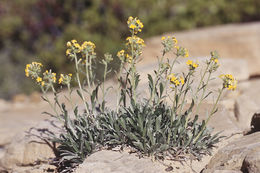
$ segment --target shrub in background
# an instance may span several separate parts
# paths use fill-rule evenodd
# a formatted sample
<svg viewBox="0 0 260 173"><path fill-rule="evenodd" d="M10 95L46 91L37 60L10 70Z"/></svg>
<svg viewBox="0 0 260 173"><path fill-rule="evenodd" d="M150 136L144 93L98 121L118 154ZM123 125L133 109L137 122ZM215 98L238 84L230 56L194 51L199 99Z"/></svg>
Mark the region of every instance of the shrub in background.
<svg viewBox="0 0 260 173"><path fill-rule="evenodd" d="M161 58L158 59L158 67L152 75L148 74L149 84L148 82L149 92L148 97L142 98L138 98L138 84L140 80L136 65L139 60L142 53L142 49L145 45L143 39L136 35L143 30L143 23L137 18L129 17L127 22L131 35L126 38L125 48L117 53L117 56L120 61L120 66L118 74L118 84L112 87L116 91L117 99L113 110L106 106L107 101L106 97L107 93L111 87L106 86L105 81L109 72L108 68L108 64L112 62L113 58L111 54L105 54L100 63L104 65L104 71L103 78L97 83L94 81L96 73L93 67L94 62L99 60L96 56L94 43L87 41L80 44L75 40L68 41L66 53L69 59L74 62L75 70L74 74L60 74L59 80L56 79L56 74L50 70L46 70L43 74L41 71L43 67L41 63L35 62L27 65L25 71L26 76L32 78L40 87L44 95L43 99L49 103L53 110L53 113L47 113L62 122L64 130L60 136L49 136L48 140L53 141L58 143L56 164L60 172L70 172L88 156L94 152L105 148L109 149L114 147L121 146L121 149L128 147L142 156L149 156L155 159L179 158L181 160L187 159L191 155L196 159L200 159L203 155L211 153L211 150L220 138L219 134L212 135L212 131L207 125L209 120L217 112L217 105L224 89L232 90L236 89L236 81L231 74L219 76L223 79L223 83L218 92L218 96L206 119L199 123L197 112L204 99L212 93L212 91L208 92L207 87L212 75L219 67L218 61L219 55L215 52L211 52L211 58L205 62L206 66L202 71L198 85L193 83L195 78L194 72L199 69L199 64L190 60L186 61L188 73L177 72L173 73L175 64L179 58L185 58L189 57L188 50L178 45L178 40L174 37L162 37L163 52ZM54 86L56 82L62 85L66 85L69 90L67 98L73 111L74 115L69 115L65 104L59 101L58 93ZM71 101L71 93L75 91L70 86L72 80L75 80L78 86L77 93L83 103L84 111L79 112L77 106ZM46 94L47 90L52 90L54 94L54 100L49 100ZM172 52L176 56L172 62L164 56ZM187 96L192 97L192 102L187 104ZM97 94L100 90L101 94Z"/></svg>

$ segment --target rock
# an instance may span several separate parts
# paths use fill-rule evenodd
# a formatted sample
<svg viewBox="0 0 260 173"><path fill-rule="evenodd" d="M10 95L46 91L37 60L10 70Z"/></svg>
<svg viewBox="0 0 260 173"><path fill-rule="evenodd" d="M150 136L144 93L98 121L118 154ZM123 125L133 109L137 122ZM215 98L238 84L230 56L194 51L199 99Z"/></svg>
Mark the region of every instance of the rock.
<svg viewBox="0 0 260 173"><path fill-rule="evenodd" d="M12 169L18 166L25 166L34 165L38 163L36 162L44 162L48 161L49 158L54 158L55 156L52 150L49 146L44 143L37 141L35 142L30 140L29 138L20 135L14 140L13 140L11 144L7 146L6 150L4 155L0 161L0 165L3 167L7 169Z"/></svg>
<svg viewBox="0 0 260 173"><path fill-rule="evenodd" d="M248 89L244 89L243 93L235 100L235 115L239 124L240 125L238 126L246 131L250 131L251 127L251 120L255 112L257 112L260 108L260 98L259 91L256 89L259 88L260 82L260 80L251 80L247 83L249 83Z"/></svg>
<svg viewBox="0 0 260 173"><path fill-rule="evenodd" d="M30 101L30 102L34 103L38 103L42 101L41 96L42 95L38 92L32 92L30 96L29 95Z"/></svg>
<svg viewBox="0 0 260 173"><path fill-rule="evenodd" d="M14 96L13 95L12 102L16 103L19 102L24 102L28 101L28 97L24 94L18 94Z"/></svg>
<svg viewBox="0 0 260 173"><path fill-rule="evenodd" d="M251 155L246 156L245 160L243 162L241 170L244 172L253 173L260 173L260 150L257 152L249 154Z"/></svg>
<svg viewBox="0 0 260 173"><path fill-rule="evenodd" d="M179 45L185 47L189 50L189 54L193 57L201 57L209 56L210 51L217 50L221 57L225 58L240 59L246 59L248 62L250 67L249 72L250 76L260 74L260 58L259 60L260 51L259 46L260 48L260 24L258 21L257 23L237 24L222 25L222 26L204 28L196 29L188 31L173 33L164 34L164 36L176 36L179 42ZM158 36L145 40L146 46L143 53L144 58L142 63L144 64L148 62L155 61L157 56L160 57L162 49L161 40L161 36Z"/></svg>
<svg viewBox="0 0 260 173"><path fill-rule="evenodd" d="M260 111L256 112L253 116L251 120L251 133L253 133L259 131L260 131L260 112L258 112Z"/></svg>
<svg viewBox="0 0 260 173"><path fill-rule="evenodd" d="M229 170L216 170L212 173L243 173L241 171Z"/></svg>
<svg viewBox="0 0 260 173"><path fill-rule="evenodd" d="M49 122L43 121L36 126L39 130L31 131L31 133L22 132L14 137L11 143L5 147L5 150L2 158L0 158L0 167L2 167L6 169L15 169L18 167L23 166L38 165L41 163L48 163L50 158L54 158L56 156L55 155L52 148L51 149L51 144L44 143L46 142L42 140L38 137L43 137L44 133L43 132L47 130L47 129L52 131L53 133L58 135L59 133L56 129L49 124Z"/></svg>
<svg viewBox="0 0 260 173"><path fill-rule="evenodd" d="M250 135L244 136L236 140L235 140L219 150L213 157L203 171L203 173L211 173L216 170L233 170L246 172L251 173L256 173L260 171L253 172L256 170L259 170L260 162L260 154L259 156L260 150L260 132L257 132ZM246 171L241 170L243 169L247 170Z"/></svg>
<svg viewBox="0 0 260 173"><path fill-rule="evenodd" d="M238 127L233 111L229 111L223 104L219 104L218 107L218 111L213 115L208 124L209 127L213 127L215 133L217 132L221 132L221 134L219 135L228 136L229 136L236 133L239 133L243 130ZM199 111L198 110L199 119L200 121L208 119L207 118L207 112L210 112L213 106L214 105L205 103L203 104L202 104Z"/></svg>
<svg viewBox="0 0 260 173"><path fill-rule="evenodd" d="M152 162L150 158L139 158L133 154L130 154L126 152L121 152L123 153L112 151L99 151L89 156L79 167L75 172L76 173L108 173L106 172L113 173L163 173L165 168L160 164L157 162Z"/></svg>

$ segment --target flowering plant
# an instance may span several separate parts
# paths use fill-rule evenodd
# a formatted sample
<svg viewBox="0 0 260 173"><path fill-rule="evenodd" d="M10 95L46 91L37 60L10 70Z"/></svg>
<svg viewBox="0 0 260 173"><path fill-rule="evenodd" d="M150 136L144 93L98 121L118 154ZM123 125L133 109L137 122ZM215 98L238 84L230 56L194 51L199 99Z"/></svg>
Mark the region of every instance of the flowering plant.
<svg viewBox="0 0 260 173"><path fill-rule="evenodd" d="M75 40L68 41L66 55L75 63L75 74L61 74L58 83L67 86L70 96L65 98L69 100L74 111L74 117L68 114L65 104L60 104L58 97L58 93L54 86L56 82L56 74L49 70L41 74L42 64L34 62L26 66L25 73L27 77L31 76L41 88L44 94L51 88L55 96L53 104L46 96L42 97L48 102L55 112L53 116L58 118L62 122L64 127L64 131L59 137L51 136L49 140L59 143L57 156L58 160L57 164L59 169L69 171L84 160L88 155L102 148L109 148L117 146L128 146L141 155L147 155L157 159L174 158L185 159L189 154L194 155L196 159L200 159L203 154L209 154L212 147L219 141L220 137L218 134L212 135L212 131L207 126L210 119L217 111L217 105L224 89L235 90L237 83L233 76L229 74L220 76L223 81L222 87L207 119L199 123L197 114L201 104L212 92L207 92L208 83L211 79L211 75L217 70L219 66L218 62L219 56L216 52L211 52L211 58L205 62L206 66L202 71L199 82L194 84L195 73L199 67L198 63L191 60L186 61L188 73L184 73L173 72L175 64L180 58L189 58L188 50L178 45L178 40L174 37L162 37L162 44L163 48L162 55L158 60L158 68L154 71L154 75L148 74L149 97L141 99L137 97L138 93L139 75L136 69L136 65L140 58L142 50L145 45L143 39L137 36L138 32L142 32L143 24L138 18L129 17L127 22L131 35L126 40L125 49L118 51L117 56L120 61L120 67L117 75L118 83L115 89L117 98L115 109L112 109L106 106L106 96L110 87L106 87L105 81L109 72L108 65L113 59L112 55L106 53L100 63L104 66L104 72L102 81L94 82L95 74L93 73L94 63L96 61L95 44L89 41L85 41L81 45ZM79 112L77 107L73 102L71 98L72 91L70 84L72 80L76 81L78 85L77 93L83 102L84 108L84 112ZM164 56L172 52L176 57L171 61ZM191 98L191 103L186 102L189 95ZM101 90L101 99L98 93L99 89Z"/></svg>

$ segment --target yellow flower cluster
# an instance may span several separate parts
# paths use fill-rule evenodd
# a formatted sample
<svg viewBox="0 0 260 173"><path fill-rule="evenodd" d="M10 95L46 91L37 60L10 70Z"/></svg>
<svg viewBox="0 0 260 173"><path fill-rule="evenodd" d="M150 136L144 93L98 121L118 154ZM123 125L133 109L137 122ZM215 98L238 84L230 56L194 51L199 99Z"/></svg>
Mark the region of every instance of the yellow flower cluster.
<svg viewBox="0 0 260 173"><path fill-rule="evenodd" d="M171 74L167 76L167 80L169 80L173 85L174 83L175 87L179 86L180 84L183 85L184 83L185 82L183 77L181 77L177 78L173 72L172 74Z"/></svg>
<svg viewBox="0 0 260 173"><path fill-rule="evenodd" d="M170 51L175 47L176 47L176 46L178 42L178 39L177 41L176 37L173 36L173 37L168 36L167 38L163 36L161 39L162 40L162 44L164 48L164 52L166 53Z"/></svg>
<svg viewBox="0 0 260 173"><path fill-rule="evenodd" d="M130 37L127 37L126 42L127 40L126 46L128 47L128 51L130 52L133 51L133 55L138 56L142 54L142 48L145 46L144 41L143 39L135 35L134 35ZM125 57L127 58L132 57L127 54L125 55L129 57Z"/></svg>
<svg viewBox="0 0 260 173"><path fill-rule="evenodd" d="M191 60L188 60L186 63L189 67L190 70L194 70L200 65L196 63Z"/></svg>
<svg viewBox="0 0 260 173"><path fill-rule="evenodd" d="M187 49L182 47L176 46L175 47L177 50L177 56L183 56L185 58L189 57L189 53Z"/></svg>
<svg viewBox="0 0 260 173"><path fill-rule="evenodd" d="M144 41L143 39L135 35L131 37L127 37L126 40L127 41L126 45L136 44L141 46L145 46Z"/></svg>
<svg viewBox="0 0 260 173"><path fill-rule="evenodd" d="M71 81L72 74L64 75L65 74L60 74L60 77L58 83L61 84L68 85Z"/></svg>
<svg viewBox="0 0 260 173"><path fill-rule="evenodd" d="M142 31L143 25L143 24L137 17L133 18L131 15L128 19L127 23L129 28L131 29L131 33L132 31L134 34L138 34L137 33Z"/></svg>
<svg viewBox="0 0 260 173"><path fill-rule="evenodd" d="M213 63L218 64L218 60L219 56L217 52L216 51L212 51L214 52L211 52L211 57L210 61L215 62Z"/></svg>
<svg viewBox="0 0 260 173"><path fill-rule="evenodd" d="M221 75L220 76L220 77L223 81L223 88L227 88L229 90L235 90L237 86L237 80L235 80L235 78L230 74L223 74Z"/></svg>
<svg viewBox="0 0 260 173"><path fill-rule="evenodd" d="M68 49L66 51L66 55L72 57L74 57L74 54L77 53L81 53L94 54L95 44L90 41L86 41L81 45L76 41L78 40L72 40L67 42L67 47Z"/></svg>
<svg viewBox="0 0 260 173"><path fill-rule="evenodd" d="M42 77L52 83L56 83L56 73L51 72L51 69L50 71L46 70L43 74L44 77Z"/></svg>
<svg viewBox="0 0 260 173"><path fill-rule="evenodd" d="M94 43L90 41L86 41L82 43L84 44L81 45L81 49L85 52L90 53L88 54L93 54L94 52L94 50L96 47Z"/></svg>
<svg viewBox="0 0 260 173"><path fill-rule="evenodd" d="M34 78L38 78L37 77L41 70L42 64L37 62L32 62L31 64L27 64L25 69L25 73L26 77L32 76L30 77Z"/></svg>

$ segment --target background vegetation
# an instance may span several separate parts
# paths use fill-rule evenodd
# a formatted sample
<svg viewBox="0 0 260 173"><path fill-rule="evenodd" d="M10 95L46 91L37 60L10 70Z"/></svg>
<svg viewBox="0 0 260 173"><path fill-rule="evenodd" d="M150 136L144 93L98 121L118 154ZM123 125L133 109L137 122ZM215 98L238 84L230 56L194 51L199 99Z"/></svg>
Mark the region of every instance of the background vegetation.
<svg viewBox="0 0 260 173"><path fill-rule="evenodd" d="M140 0L136 1L130 0L32 0L1 0L0 7L0 97L7 99L18 93L23 92L28 93L34 90L30 80L25 80L24 69L26 63L33 61L39 61L49 68L53 69L57 72L71 72L71 66L68 58L65 57L66 42L72 39L76 39L80 41L87 40L93 41L98 47L97 53L100 58L104 52L108 51L114 54L120 49L124 38L129 34L125 22L130 15L139 17L144 23L144 29L142 37L147 37L169 31L174 31L199 27L229 23L234 22L247 22L260 20L260 0L150 0ZM117 68L116 61L112 68Z"/></svg>

